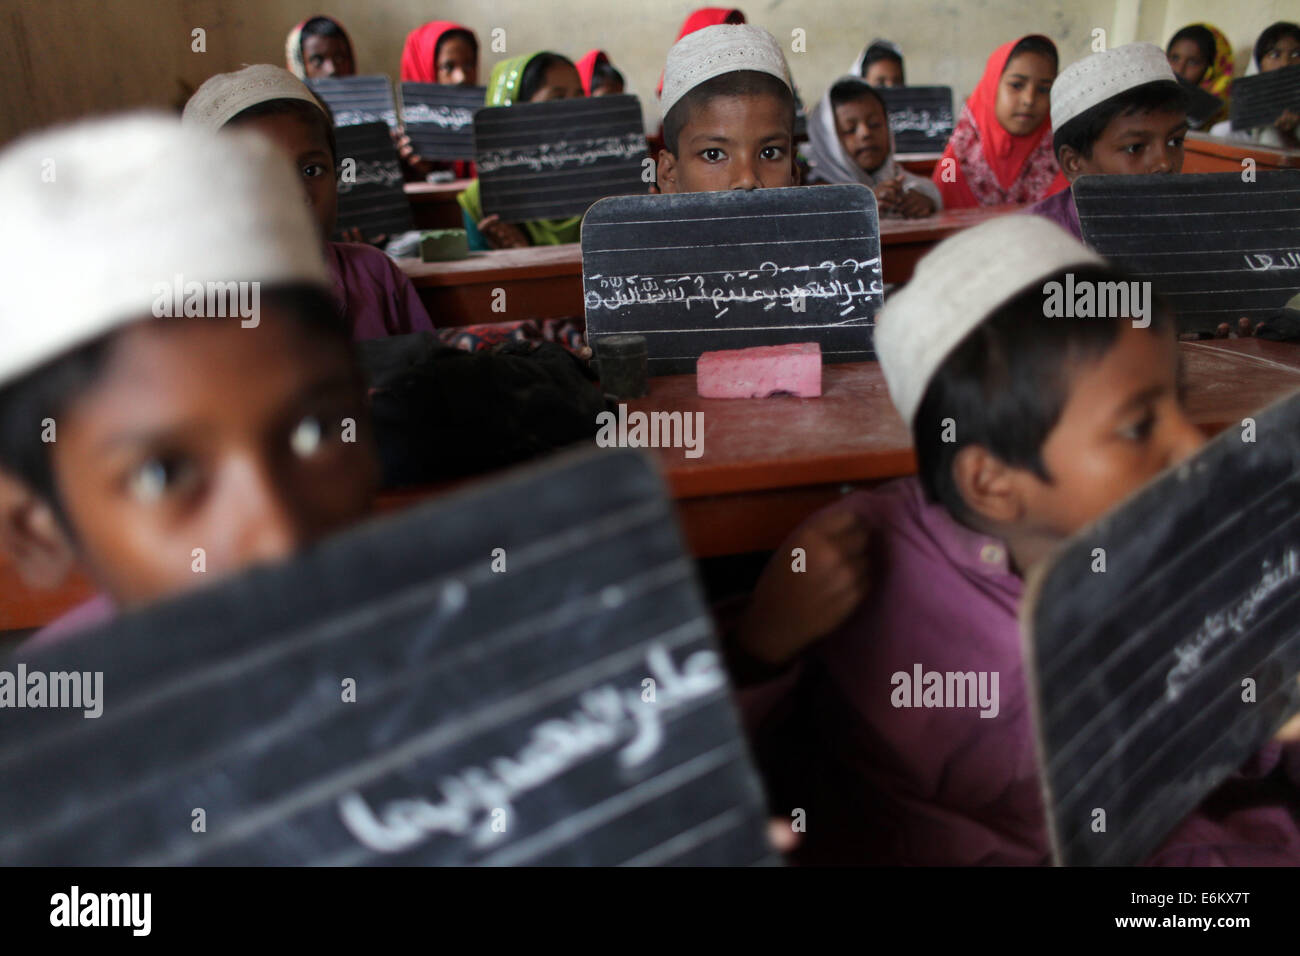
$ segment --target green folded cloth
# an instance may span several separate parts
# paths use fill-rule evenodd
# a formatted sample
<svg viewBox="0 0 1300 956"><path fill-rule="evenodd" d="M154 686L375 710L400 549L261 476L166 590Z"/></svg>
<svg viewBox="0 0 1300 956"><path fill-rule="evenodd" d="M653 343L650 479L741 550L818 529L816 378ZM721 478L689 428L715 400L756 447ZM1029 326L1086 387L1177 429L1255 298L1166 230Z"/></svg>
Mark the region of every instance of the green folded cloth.
<svg viewBox="0 0 1300 956"><path fill-rule="evenodd" d="M469 249L466 229L438 229L423 232L420 237L420 256L422 261L429 262L462 259L467 257Z"/></svg>

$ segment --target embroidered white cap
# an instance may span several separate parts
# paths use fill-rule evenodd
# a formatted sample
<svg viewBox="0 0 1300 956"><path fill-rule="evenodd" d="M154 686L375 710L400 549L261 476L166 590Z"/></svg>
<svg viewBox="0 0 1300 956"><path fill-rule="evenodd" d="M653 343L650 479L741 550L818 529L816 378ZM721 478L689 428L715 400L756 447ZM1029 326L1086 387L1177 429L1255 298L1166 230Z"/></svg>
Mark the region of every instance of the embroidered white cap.
<svg viewBox="0 0 1300 956"><path fill-rule="evenodd" d="M238 71L214 75L205 81L186 103L182 116L183 122L215 131L221 128L231 119L247 108L270 100L281 99L302 100L320 108L321 104L303 82L282 67L266 64L258 64L245 67Z"/></svg>
<svg viewBox="0 0 1300 956"><path fill-rule="evenodd" d="M1051 119L1053 130L1059 130L1068 121L1110 98L1133 88L1157 81L1177 82L1164 51L1152 43L1131 43L1090 55L1061 71L1051 87Z"/></svg>
<svg viewBox="0 0 1300 956"><path fill-rule="evenodd" d="M760 27L748 24L720 24L695 31L680 39L669 51L664 73L661 109L664 117L682 97L699 85L721 75L738 71L754 71L768 74L780 80L789 88L793 89L787 64L780 46L772 35Z"/></svg>
<svg viewBox="0 0 1300 956"><path fill-rule="evenodd" d="M946 239L920 260L909 283L889 299L876 322L874 345L894 404L910 429L932 377L955 348L996 309L1049 276L1074 268L1105 265L1104 260L1051 221L1037 215L1017 214L998 217Z"/></svg>
<svg viewBox="0 0 1300 956"><path fill-rule="evenodd" d="M72 348L127 323L151 316L162 285L171 290L177 275L185 282L312 282L328 290L329 280L316 228L299 179L287 158L274 145L251 133L230 132L220 135L184 127L175 117L144 113L83 122L23 137L0 153L0 208L6 212L0 236L0 383L7 382Z"/></svg>

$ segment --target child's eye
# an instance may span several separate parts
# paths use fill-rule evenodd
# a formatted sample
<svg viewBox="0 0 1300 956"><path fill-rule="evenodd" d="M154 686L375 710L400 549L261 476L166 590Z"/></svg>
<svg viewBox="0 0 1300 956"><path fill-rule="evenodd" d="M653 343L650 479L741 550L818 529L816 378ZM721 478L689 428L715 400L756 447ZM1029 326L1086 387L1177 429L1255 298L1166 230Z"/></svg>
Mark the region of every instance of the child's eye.
<svg viewBox="0 0 1300 956"><path fill-rule="evenodd" d="M1151 411L1147 411L1141 419L1120 429L1120 435L1127 440L1138 442L1145 441L1150 435L1155 423L1155 416Z"/></svg>
<svg viewBox="0 0 1300 956"><path fill-rule="evenodd" d="M1129 155L1134 156L1138 155L1143 150L1143 145L1139 143L1135 143L1123 147L1123 151Z"/></svg>
<svg viewBox="0 0 1300 956"><path fill-rule="evenodd" d="M324 440L325 434L325 428L321 420L312 414L302 417L294 427L290 435L290 446L295 454L302 458L308 458L314 455L319 449Z"/></svg>
<svg viewBox="0 0 1300 956"><path fill-rule="evenodd" d="M719 162L726 156L719 148L707 148L699 154L706 162L714 163Z"/></svg>
<svg viewBox="0 0 1300 956"><path fill-rule="evenodd" d="M1171 148L1182 150L1184 147L1186 137L1180 136L1169 139L1168 144Z"/></svg>
<svg viewBox="0 0 1300 956"><path fill-rule="evenodd" d="M316 178L326 173L326 168L320 164L308 164L303 167L302 172L305 178Z"/></svg>
<svg viewBox="0 0 1300 956"><path fill-rule="evenodd" d="M774 161L780 159L784 154L784 148L777 146L768 146L763 149L760 154L761 158L768 161Z"/></svg>
<svg viewBox="0 0 1300 956"><path fill-rule="evenodd" d="M192 469L186 462L176 459L158 457L147 460L134 469L127 477L127 487L130 494L140 503L151 504L160 500L170 491L192 474Z"/></svg>

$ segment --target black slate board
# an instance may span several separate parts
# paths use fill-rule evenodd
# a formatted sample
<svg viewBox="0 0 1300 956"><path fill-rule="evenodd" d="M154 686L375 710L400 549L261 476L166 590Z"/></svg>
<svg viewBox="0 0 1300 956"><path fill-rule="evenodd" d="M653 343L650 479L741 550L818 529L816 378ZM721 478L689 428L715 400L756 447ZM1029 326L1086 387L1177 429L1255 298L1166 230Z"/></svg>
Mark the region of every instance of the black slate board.
<svg viewBox="0 0 1300 956"><path fill-rule="evenodd" d="M1243 77L1234 81L1230 90L1230 119L1232 130L1243 130L1272 125L1287 108L1300 113L1300 70L1284 68L1267 73Z"/></svg>
<svg viewBox="0 0 1300 956"><path fill-rule="evenodd" d="M1300 395L1293 395L1256 416L1255 442L1244 442L1242 428L1232 426L1188 462L1157 480L1068 543L1044 572L1032 577L1022 611L1027 662L1055 860L1068 865L1130 865L1143 861L1202 799L1249 758L1300 705L1300 412ZM1256 703L1243 702L1243 679L1255 680ZM1097 547L1104 550L1105 573L1093 572ZM1097 809L1105 812L1105 832L1093 832Z"/></svg>
<svg viewBox="0 0 1300 956"><path fill-rule="evenodd" d="M952 89L946 86L905 86L876 89L885 102L897 153L919 153L942 152L954 128Z"/></svg>
<svg viewBox="0 0 1300 956"><path fill-rule="evenodd" d="M444 84L403 82L400 87L402 122L415 150L422 158L437 160L466 160L474 157L473 120L475 111L483 107L486 91L484 87L466 87Z"/></svg>
<svg viewBox="0 0 1300 956"><path fill-rule="evenodd" d="M647 192L648 184L643 178L643 162L648 155L640 104L635 96L627 94L479 109L474 118L475 161L478 173L484 214L499 214L504 222L519 222L580 216L597 200L610 196Z"/></svg>
<svg viewBox="0 0 1300 956"><path fill-rule="evenodd" d="M1193 129L1201 129L1220 111L1223 105L1223 100L1209 92L1179 77L1178 82L1188 99L1188 124Z"/></svg>
<svg viewBox="0 0 1300 956"><path fill-rule="evenodd" d="M386 75L366 75L309 80L308 85L330 108L337 128L381 121L394 129L397 125L396 109L391 83Z"/></svg>
<svg viewBox="0 0 1300 956"><path fill-rule="evenodd" d="M0 711L0 775L21 785L0 787L0 856L7 864L396 865L748 864L769 861L763 796L750 766L707 613L660 478L638 451L581 452L350 532L278 568L261 570L118 621L26 660L30 669L104 671L102 717L86 720L78 709ZM400 833L394 801L425 801L424 828ZM382 833L366 829L364 806L389 824ZM192 809L206 812L206 833L191 832ZM655 703L645 702L644 678L657 678ZM341 685L355 679L355 702L343 703ZM505 572L491 569L495 548L505 549ZM505 810L503 833L489 829L496 808ZM510 782L510 792L487 790L492 778Z"/></svg>
<svg viewBox="0 0 1300 956"><path fill-rule="evenodd" d="M874 194L862 185L842 185L615 198L595 204L585 218L581 233L587 337L599 356L599 340L609 334L639 334L647 337L650 375L693 373L698 356L706 351L809 341L819 341L825 361L858 361L873 358L871 331L883 294L877 209ZM794 309L802 289L803 312Z"/></svg>
<svg viewBox="0 0 1300 956"><path fill-rule="evenodd" d="M380 121L336 128L339 168L337 229L339 234L348 228L357 227L367 239L402 232L414 228L411 207L404 190L402 169L388 127ZM348 171L345 160L354 160L354 182L345 181Z"/></svg>
<svg viewBox="0 0 1300 956"><path fill-rule="evenodd" d="M1181 331L1213 330L1222 320L1234 324L1240 315L1258 321L1275 312L1300 289L1300 170L1255 170L1253 182L1244 182L1238 172L1172 175L1086 176L1075 181L1073 192L1085 241L1116 265L1147 281L1175 308Z"/></svg>

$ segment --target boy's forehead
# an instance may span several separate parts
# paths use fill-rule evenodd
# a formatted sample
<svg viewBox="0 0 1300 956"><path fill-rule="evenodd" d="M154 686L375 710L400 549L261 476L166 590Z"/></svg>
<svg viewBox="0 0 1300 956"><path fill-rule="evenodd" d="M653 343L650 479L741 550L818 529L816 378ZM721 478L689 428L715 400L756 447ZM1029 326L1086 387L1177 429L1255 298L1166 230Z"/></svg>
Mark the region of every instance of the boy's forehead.
<svg viewBox="0 0 1300 956"><path fill-rule="evenodd" d="M1101 136L1115 136L1130 132L1155 130L1162 133L1171 132L1188 125L1186 110L1174 109L1170 110L1133 110L1122 112L1111 119Z"/></svg>
<svg viewBox="0 0 1300 956"><path fill-rule="evenodd" d="M793 115L787 104L774 94L758 93L713 95L701 103L693 104L686 122L682 127L681 138L706 135L733 138L752 136L793 135Z"/></svg>

